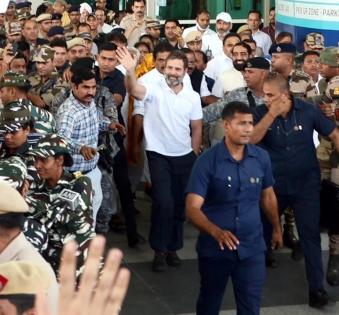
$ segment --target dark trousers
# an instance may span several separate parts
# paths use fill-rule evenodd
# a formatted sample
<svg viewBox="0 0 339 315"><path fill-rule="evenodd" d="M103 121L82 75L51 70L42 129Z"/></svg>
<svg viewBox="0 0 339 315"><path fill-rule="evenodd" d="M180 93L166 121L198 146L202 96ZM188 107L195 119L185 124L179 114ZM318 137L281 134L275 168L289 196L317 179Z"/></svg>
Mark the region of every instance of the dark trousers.
<svg viewBox="0 0 339 315"><path fill-rule="evenodd" d="M305 257L305 264L306 274L310 290L315 290L323 288L323 271L321 245L319 221L320 221L320 201L319 188L315 186L314 188L310 187L309 188L305 182L305 186L297 193L293 195L281 195L276 191L278 202L280 215L288 207L293 208L295 217L297 230L299 235L301 248ZM263 221L264 235L267 246L269 249L272 233L272 229L271 225L263 214Z"/></svg>
<svg viewBox="0 0 339 315"><path fill-rule="evenodd" d="M241 260L235 254L236 258L232 260L222 257L199 257L198 262L199 262L200 284L200 292L196 307L196 315L218 315L219 313L224 293L228 280L231 276L237 308L237 315L258 315L260 312L260 305L262 289L264 284L266 274L265 265L265 256L263 252L252 257Z"/></svg>
<svg viewBox="0 0 339 315"><path fill-rule="evenodd" d="M134 205L133 196L131 189L131 184L129 180L128 173L128 169L126 152L124 147L120 147L120 150L114 158L113 177L119 194L122 210L124 216L126 228L127 236L128 238L132 238L137 236L136 216L136 210Z"/></svg>
<svg viewBox="0 0 339 315"><path fill-rule="evenodd" d="M183 247L183 223L185 219L185 206L184 201L185 195L185 191L192 167L196 157L193 151L186 155L177 157L165 156L152 151L146 151L147 155L152 183L152 204L151 225L149 238L151 247L154 251L159 252L176 251Z"/></svg>

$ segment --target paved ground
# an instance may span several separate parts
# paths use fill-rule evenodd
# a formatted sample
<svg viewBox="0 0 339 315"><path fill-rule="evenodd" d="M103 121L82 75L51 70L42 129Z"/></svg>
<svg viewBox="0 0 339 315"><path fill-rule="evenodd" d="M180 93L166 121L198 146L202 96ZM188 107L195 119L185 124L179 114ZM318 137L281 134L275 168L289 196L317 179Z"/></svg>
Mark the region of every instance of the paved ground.
<svg viewBox="0 0 339 315"><path fill-rule="evenodd" d="M133 274L127 298L121 314L126 315L190 315L195 313L195 304L199 289L199 279L196 256L194 248L197 231L188 222L185 226L185 247L179 254L183 261L183 265L178 268L169 268L167 272L159 274L153 273L150 268L150 262L152 258L152 252L147 244L143 245L136 249L128 249L125 236L109 232L107 236L109 245L120 248L124 251L126 264ZM307 305L307 288L303 261L295 262L290 257L290 252L286 249L281 249L278 254L280 265L278 269L267 269L267 279L262 298L262 315L298 315L339 314L339 303L320 311L311 309ZM149 225L150 202L149 198L138 192L136 206L142 211L138 218L139 232L147 238ZM234 310L234 301L231 282L227 288L223 303L221 315L237 314ZM325 265L327 261L327 236L323 235L322 240L323 254ZM325 287L333 298L339 301L339 288Z"/></svg>

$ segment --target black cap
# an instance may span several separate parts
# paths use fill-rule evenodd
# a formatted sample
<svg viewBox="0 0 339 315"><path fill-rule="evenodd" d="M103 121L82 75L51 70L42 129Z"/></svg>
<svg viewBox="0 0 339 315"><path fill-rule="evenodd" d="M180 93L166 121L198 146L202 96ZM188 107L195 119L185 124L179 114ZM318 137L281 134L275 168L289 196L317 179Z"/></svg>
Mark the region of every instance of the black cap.
<svg viewBox="0 0 339 315"><path fill-rule="evenodd" d="M62 14L58 13L54 13L53 15L52 13L52 18L50 19L55 20L61 20L62 16Z"/></svg>
<svg viewBox="0 0 339 315"><path fill-rule="evenodd" d="M282 43L280 44L274 44L270 47L269 52L269 54L278 53L287 53L296 54L296 46L292 44L288 43Z"/></svg>
<svg viewBox="0 0 339 315"><path fill-rule="evenodd" d="M54 26L52 27L51 27L47 34L48 37L51 37L57 35L64 35L64 28L60 26Z"/></svg>
<svg viewBox="0 0 339 315"><path fill-rule="evenodd" d="M17 3L15 8L18 10L21 9L25 8L29 8L32 4L32 3L28 1L24 1L26 2Z"/></svg>
<svg viewBox="0 0 339 315"><path fill-rule="evenodd" d="M93 70L94 66L94 62L95 62L92 58L88 57L84 57L78 59L71 65L70 70L73 74L74 73L79 70L84 69Z"/></svg>
<svg viewBox="0 0 339 315"><path fill-rule="evenodd" d="M268 60L262 57L256 57L249 59L246 64L245 68L250 68L266 70L270 70L270 64Z"/></svg>
<svg viewBox="0 0 339 315"><path fill-rule="evenodd" d="M75 12L81 13L80 12L80 6L78 5L71 5L69 9L68 8L68 13Z"/></svg>

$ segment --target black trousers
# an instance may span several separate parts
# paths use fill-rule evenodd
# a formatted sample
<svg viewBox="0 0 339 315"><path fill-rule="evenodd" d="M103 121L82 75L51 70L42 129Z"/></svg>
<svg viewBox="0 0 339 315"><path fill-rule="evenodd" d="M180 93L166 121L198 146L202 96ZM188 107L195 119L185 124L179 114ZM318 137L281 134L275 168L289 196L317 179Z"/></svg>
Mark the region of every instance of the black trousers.
<svg viewBox="0 0 339 315"><path fill-rule="evenodd" d="M134 204L133 195L131 189L131 184L129 180L128 173L128 169L126 151L124 147L120 147L120 150L114 158L113 176L119 195L123 213L125 220L126 230L128 238L132 238L137 236L136 214L136 210Z"/></svg>
<svg viewBox="0 0 339 315"><path fill-rule="evenodd" d="M159 252L175 251L183 248L183 223L185 220L185 205L184 201L186 188L193 164L197 156L193 151L186 155L177 157L167 156L151 151L146 151L147 155L152 183L152 203L151 226L149 238L151 247L154 251Z"/></svg>

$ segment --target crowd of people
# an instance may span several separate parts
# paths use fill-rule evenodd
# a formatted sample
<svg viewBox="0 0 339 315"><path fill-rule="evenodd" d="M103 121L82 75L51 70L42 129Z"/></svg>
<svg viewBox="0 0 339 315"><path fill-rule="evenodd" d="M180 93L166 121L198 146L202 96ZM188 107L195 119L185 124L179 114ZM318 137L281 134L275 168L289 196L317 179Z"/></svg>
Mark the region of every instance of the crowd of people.
<svg viewBox="0 0 339 315"><path fill-rule="evenodd" d="M274 251L284 245L292 249L292 258L297 261L304 259L310 307L321 308L332 301L325 290L320 237L320 205L326 203L326 218L329 240L329 256L326 279L330 285L339 285L339 222L334 210L338 203L328 201L339 185L338 159L339 141L339 48L326 46L326 38L320 33L308 33L304 40L303 51L297 52L297 44L291 33L275 31L275 8L269 11L269 24L263 28L261 12L249 10L246 25L235 26L228 12L217 13L214 32L210 14L205 8L196 13L196 25L184 29L177 19L168 19L162 24L158 19L146 17L146 0L130 0L130 11L111 12L105 0L96 0L94 7L85 2L78 5L66 0L45 1L33 12L29 0L10 0L6 12L0 14L0 314L56 314L118 314L127 290L129 272L120 268L121 252L114 250L108 255L104 268L99 260L103 254L104 240L95 234L104 235L110 230L126 233L128 247L135 248L147 241L137 229L136 191L141 182L152 203L148 241L154 253L151 269L155 272L165 272L168 266L179 267L182 262L177 252L184 247L183 224L187 219L200 230L197 249L201 286L196 308L197 315L215 315L219 313L227 280L232 278L238 314L259 314L261 293L264 285L266 268L278 268L279 262ZM102 276L97 281L98 271L102 267ZM75 283L80 285L76 294Z"/></svg>

